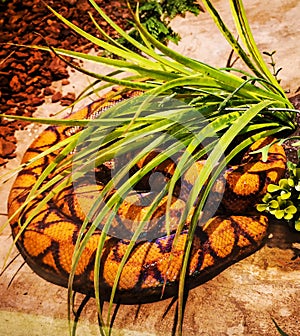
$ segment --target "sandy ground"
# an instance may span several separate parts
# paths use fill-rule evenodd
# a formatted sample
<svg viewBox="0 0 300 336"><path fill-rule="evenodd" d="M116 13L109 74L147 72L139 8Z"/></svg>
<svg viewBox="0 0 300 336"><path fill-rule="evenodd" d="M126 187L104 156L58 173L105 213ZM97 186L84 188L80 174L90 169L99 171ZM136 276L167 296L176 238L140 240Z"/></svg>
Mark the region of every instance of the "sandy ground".
<svg viewBox="0 0 300 336"><path fill-rule="evenodd" d="M290 336L300 335L299 307L300 303L300 258L294 258L299 235L292 234L279 223L272 226L269 239L261 250L240 262L230 267L210 281L190 291L186 306L184 324L184 335L223 336L245 335L250 336L278 335L271 319L274 318ZM23 261L19 256L0 277L0 335L33 336L68 335L67 308L67 291L41 279L25 265L17 272ZM283 67L280 76L284 88L293 92L300 86L300 51L297 39L300 27L299 18L300 4L298 0L250 1L244 1L253 32L260 50L269 52L276 50L275 58L278 67ZM189 14L185 19L177 18L172 24L182 37L181 43L175 49L189 56L216 66L225 66L230 50L207 14L200 14L197 18ZM116 310L113 335L151 336L158 335L172 335L176 305L170 299L155 303L138 306L121 306ZM83 310L77 335L99 335L95 302L92 298ZM7 165L6 169L1 171L1 175L16 167L25 149L36 135L41 131L41 127L34 125L19 134L18 157ZM9 227L0 235L0 261L5 260L9 252L10 261L17 252L14 248L10 251L12 242ZM11 181L0 186L0 225L6 222L6 204L7 196L11 185ZM89 82L88 78L72 73L70 85L62 90L80 92ZM232 24L226 0L215 1L229 27ZM58 105L47 102L38 110L37 115L48 115L60 109ZM79 304L83 297L78 295L76 302ZM98 72L105 73L106 69L99 67ZM104 304L104 313L108 309Z"/></svg>

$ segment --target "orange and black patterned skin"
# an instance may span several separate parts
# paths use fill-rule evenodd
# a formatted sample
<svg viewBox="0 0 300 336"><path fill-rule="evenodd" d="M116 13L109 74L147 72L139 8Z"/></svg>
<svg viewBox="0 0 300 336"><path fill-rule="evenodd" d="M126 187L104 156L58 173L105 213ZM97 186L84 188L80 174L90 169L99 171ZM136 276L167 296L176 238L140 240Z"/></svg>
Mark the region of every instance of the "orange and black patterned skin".
<svg viewBox="0 0 300 336"><path fill-rule="evenodd" d="M219 214L208 220L205 225L196 229L187 274L192 281L199 282L252 252L260 246L267 232L268 221L266 216L255 213L255 205L264 194L269 183L275 183L285 174L286 158L283 148L277 144L272 145L266 162L262 162L260 154L251 155L250 152L269 143L272 139L267 138L255 143L245 155L240 165L230 167L222 177L227 182ZM43 195L34 200L22 211L21 215L15 213L25 200L40 175L54 158L55 154L49 154L21 171L15 181L10 193L8 204L8 214L11 219L13 237L19 236L16 243L20 252L33 271L46 280L61 286L67 287L75 244L82 224L82 214L70 188L57 195L42 208L30 221L29 225L21 233L21 226L37 207ZM164 296L173 295L173 289L177 286L182 265L185 244L187 237L187 228L179 236L177 244L173 246L174 234L147 241L138 242L132 251L121 273L116 299L126 303L137 303L159 299L164 291ZM129 243L126 239L107 236L101 258L100 273L100 293L104 299L108 299L120 263ZM75 272L73 290L94 296L94 269L95 257L101 231L97 229L90 238L83 252ZM52 126L46 129L30 146L25 154L22 162L26 162L68 136L70 127ZM99 100L69 117L72 118L87 118L95 110L106 109L110 105ZM139 217L138 209L144 211L139 205L133 209L125 200L119 210L119 215L133 219ZM184 200L174 198L171 209L174 224L184 208ZM165 209L166 199L163 199L153 216L160 216ZM201 164L199 163L199 173L201 173Z"/></svg>

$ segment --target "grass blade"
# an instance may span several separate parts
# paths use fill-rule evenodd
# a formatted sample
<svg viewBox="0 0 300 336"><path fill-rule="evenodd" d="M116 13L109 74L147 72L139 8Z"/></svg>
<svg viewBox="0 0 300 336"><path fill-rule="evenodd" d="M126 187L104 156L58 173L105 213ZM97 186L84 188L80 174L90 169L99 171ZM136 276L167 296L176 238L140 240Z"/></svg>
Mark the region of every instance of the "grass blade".
<svg viewBox="0 0 300 336"><path fill-rule="evenodd" d="M236 120L220 139L218 145L216 146L208 157L204 166L194 185L187 204L195 204L199 192L193 192L193 189L199 188L198 190L204 187L205 183L209 178L209 176L217 163L220 159L225 150L232 142L239 133L249 122L252 119L260 112L271 104L271 101L263 101L250 108ZM210 190L210 184L204 189L205 191L193 215L186 245L185 252L179 284L178 309L178 322L179 320L178 330L180 336L182 333L183 311L184 302L185 282L187 274L188 262L192 246L194 233L198 223L198 219L202 210L208 194ZM223 164L219 169L225 168L225 161Z"/></svg>
<svg viewBox="0 0 300 336"><path fill-rule="evenodd" d="M271 73L263 59L263 58L257 46L252 34L246 15L243 4L241 0L231 0L230 3L232 10L233 17L235 20L236 26L240 36L244 43L247 48L248 53L250 54L255 63L259 69L262 77L269 81L280 91L283 96L285 96L284 92L281 88L276 79Z"/></svg>

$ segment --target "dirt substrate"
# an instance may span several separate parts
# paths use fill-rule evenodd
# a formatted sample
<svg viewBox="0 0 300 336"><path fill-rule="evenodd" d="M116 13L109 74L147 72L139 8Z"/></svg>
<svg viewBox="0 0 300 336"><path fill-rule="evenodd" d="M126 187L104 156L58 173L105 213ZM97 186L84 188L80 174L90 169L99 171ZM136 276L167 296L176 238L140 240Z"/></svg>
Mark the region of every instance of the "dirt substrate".
<svg viewBox="0 0 300 336"><path fill-rule="evenodd" d="M45 102L45 96L52 96L52 102L60 101L61 105L67 106L75 100L74 91L62 96L61 92L56 92L49 87L54 81L61 80L63 85L68 84L69 75L66 63L51 53L12 45L12 44L27 45L44 45L84 52L88 52L92 46L86 39L68 29L46 6L41 0L10 0L0 4L0 41L1 45L0 52L0 112L25 116L31 116L38 106ZM86 0L75 1L71 0L56 1L51 0L46 3L73 23L84 29L88 33L99 36L99 32L90 19L89 12L99 19L96 12ZM17 121L9 121L2 119L0 127L0 166L6 163L8 159L15 157L16 138L14 136L15 130L23 128L27 122ZM129 16L128 11L123 1L98 0L97 2L112 19L122 27L126 27ZM96 22L111 36L116 38L116 32L101 18Z"/></svg>

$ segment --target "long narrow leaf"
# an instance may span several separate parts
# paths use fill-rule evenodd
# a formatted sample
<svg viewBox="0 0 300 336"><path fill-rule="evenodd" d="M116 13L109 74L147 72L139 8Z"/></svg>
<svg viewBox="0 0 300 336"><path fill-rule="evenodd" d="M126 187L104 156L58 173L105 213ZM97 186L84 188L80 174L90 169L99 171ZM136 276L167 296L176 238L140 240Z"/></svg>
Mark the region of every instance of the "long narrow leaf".
<svg viewBox="0 0 300 336"><path fill-rule="evenodd" d="M209 0L203 0L202 2L206 9L210 14L214 22L221 32L225 38L229 43L233 49L245 63L253 72L256 75L260 77L261 74L246 53L226 25L222 19L219 13Z"/></svg>
<svg viewBox="0 0 300 336"><path fill-rule="evenodd" d="M248 53L251 55L256 65L260 70L262 75L267 79L284 95L285 95L284 91L282 90L275 77L271 73L266 64L258 48L254 39L246 16L245 11L243 4L241 0L231 0L230 2L232 10L233 17L235 20L237 29L242 40L247 48Z"/></svg>
<svg viewBox="0 0 300 336"><path fill-rule="evenodd" d="M237 119L232 125L224 134L220 139L218 144L210 154L202 170L200 175L197 179L187 202L190 204L195 204L198 194L196 191L199 188L203 188L211 173L213 168L217 164L225 150L237 135L249 122L252 119L261 111L272 103L271 101L263 101L252 107ZM181 330L183 318L183 304L185 288L185 281L187 273L188 263L189 258L192 246L193 238L195 230L198 224L198 219L203 208L207 196L211 186L206 186L204 190L206 190L206 197L202 197L196 210L193 215L185 250L185 254L181 271L179 285L179 308L178 314L179 324L178 328L179 334L181 334ZM225 166L220 168L225 168Z"/></svg>
<svg viewBox="0 0 300 336"><path fill-rule="evenodd" d="M90 0L90 1L94 7L106 22L108 22L110 26L114 28L119 34L135 47L158 62L160 64L164 66L164 69L160 69L165 71L169 68L175 70L180 73L181 73L186 75L194 73L189 70L188 70L186 66L182 66L182 64L176 62L172 62L166 58L164 57L159 56L152 48L148 48L135 40L128 34L111 20L100 8L95 2L94 0Z"/></svg>

